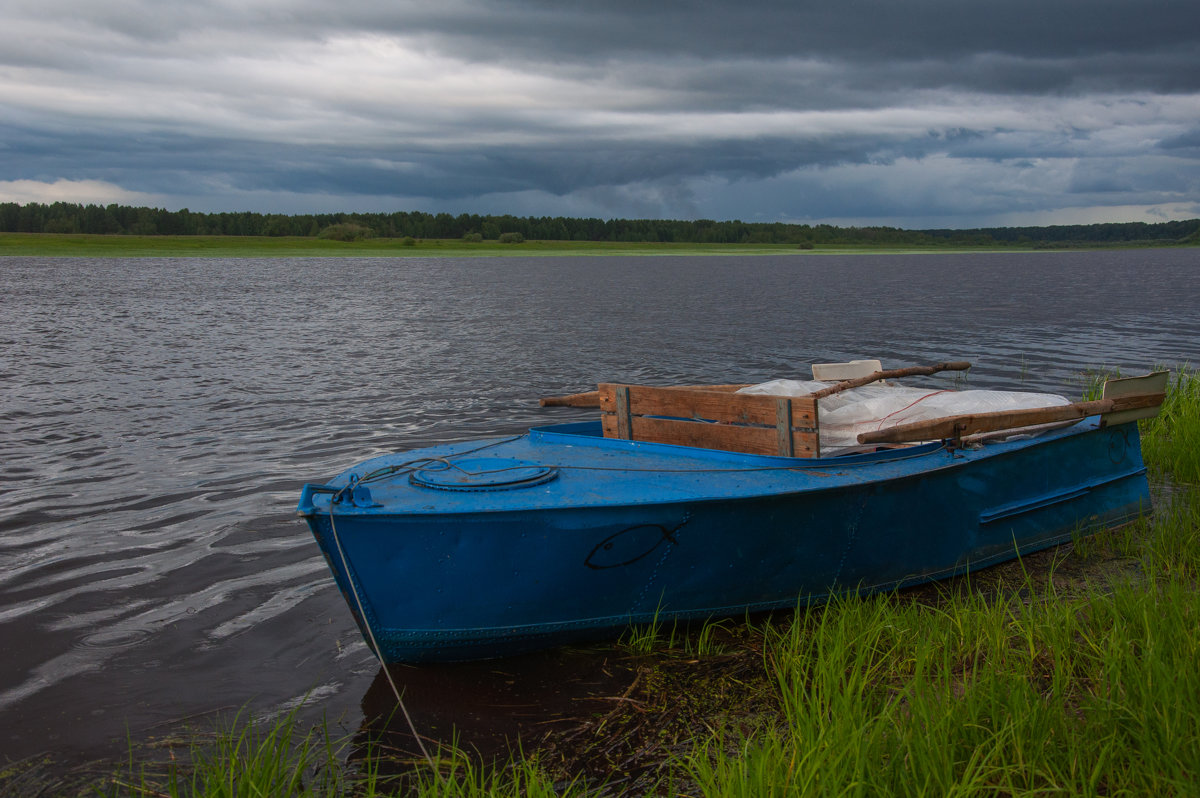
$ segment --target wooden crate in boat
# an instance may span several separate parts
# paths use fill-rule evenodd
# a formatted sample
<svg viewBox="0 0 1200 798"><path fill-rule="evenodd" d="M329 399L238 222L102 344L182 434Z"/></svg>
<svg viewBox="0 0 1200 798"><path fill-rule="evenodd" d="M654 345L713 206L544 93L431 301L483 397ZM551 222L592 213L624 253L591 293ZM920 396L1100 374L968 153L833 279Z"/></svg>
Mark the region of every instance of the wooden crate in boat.
<svg viewBox="0 0 1200 798"><path fill-rule="evenodd" d="M798 457L820 457L817 401L825 395L884 377L969 368L969 363L955 363L879 372L833 385L808 396L790 397L735 393L741 385L682 386L664 387L601 383L597 392L572 396L553 401L542 400L544 405L558 403L600 407L605 437L750 453ZM963 414L893 426L857 435L863 445L893 445L948 438L957 445L986 434L1062 422L1072 422L1099 414L1102 424L1122 423L1156 416L1165 394L1168 372L1159 371L1141 377L1107 380L1101 400L1037 408Z"/></svg>
<svg viewBox="0 0 1200 798"><path fill-rule="evenodd" d="M748 453L797 457L819 457L817 401L811 397L787 397L733 393L737 386L721 386L723 390L688 387L664 387L603 383L599 387L599 400L605 437L689 446Z"/></svg>

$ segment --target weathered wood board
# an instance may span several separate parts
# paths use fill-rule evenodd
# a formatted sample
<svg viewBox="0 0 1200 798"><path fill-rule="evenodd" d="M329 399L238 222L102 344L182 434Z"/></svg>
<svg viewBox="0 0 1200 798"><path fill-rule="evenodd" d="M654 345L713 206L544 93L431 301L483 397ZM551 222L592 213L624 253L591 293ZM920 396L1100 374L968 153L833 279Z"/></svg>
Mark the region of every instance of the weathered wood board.
<svg viewBox="0 0 1200 798"><path fill-rule="evenodd" d="M819 457L817 403L811 397L779 397L683 387L660 387L602 383L598 391L605 437L717 449L727 451L800 457Z"/></svg>

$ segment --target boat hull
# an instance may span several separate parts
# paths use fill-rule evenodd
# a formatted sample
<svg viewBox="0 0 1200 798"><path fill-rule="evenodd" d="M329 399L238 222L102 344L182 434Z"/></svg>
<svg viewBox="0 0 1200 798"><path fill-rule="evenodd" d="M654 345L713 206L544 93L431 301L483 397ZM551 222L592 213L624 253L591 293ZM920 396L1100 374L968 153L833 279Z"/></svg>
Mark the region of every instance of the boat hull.
<svg viewBox="0 0 1200 798"><path fill-rule="evenodd" d="M603 439L585 424L548 427L508 441L484 442L485 450L451 446L370 461L354 470L358 475L396 469L384 478L368 479L358 501L307 490L300 508L366 638L387 662L453 661L504 656L581 640L613 636L631 624L726 617L826 600L834 594L889 590L981 568L1131 519L1150 506L1135 423L1106 427L1091 421L1032 440L998 443L975 450L951 450L935 443L902 452L807 461ZM554 474L540 483L462 491L431 488L412 477L425 458L467 462L482 462L539 464ZM357 481L349 472L330 483L331 490Z"/></svg>

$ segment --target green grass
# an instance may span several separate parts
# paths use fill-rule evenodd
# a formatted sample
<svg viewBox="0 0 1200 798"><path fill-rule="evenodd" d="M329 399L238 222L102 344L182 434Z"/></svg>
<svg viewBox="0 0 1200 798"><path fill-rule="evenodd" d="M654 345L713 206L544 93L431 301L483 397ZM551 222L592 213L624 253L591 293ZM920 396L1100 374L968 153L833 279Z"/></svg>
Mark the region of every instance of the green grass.
<svg viewBox="0 0 1200 798"><path fill-rule="evenodd" d="M620 638L619 645L636 655L650 655L666 650L674 651L684 656L709 657L725 653L726 645L722 642L723 634L727 632L732 623L729 619L710 620L700 624L690 624L673 620L669 626L657 617L648 624L630 626Z"/></svg>
<svg viewBox="0 0 1200 798"><path fill-rule="evenodd" d="M504 257L608 255L719 255L786 254L799 255L865 253L921 253L967 251L991 251L984 248L942 247L907 247L891 245L824 245L805 250L791 244L715 244L636 242L550 241L531 240L518 244L504 244L491 240L472 243L457 239L420 239L409 245L399 238L373 238L359 241L345 242L307 237L205 236L159 236L66 234L0 233L0 256L112 257ZM1004 247L1005 252L1026 251Z"/></svg>
<svg viewBox="0 0 1200 798"><path fill-rule="evenodd" d="M1157 417L1141 422L1143 438L1143 456L1153 475L1159 479L1169 479L1174 483L1200 488L1200 374L1188 366L1181 366L1173 372L1165 401Z"/></svg>
<svg viewBox="0 0 1200 798"><path fill-rule="evenodd" d="M254 720L242 712L212 734L197 735L166 763L138 761L132 753L127 768L111 778L102 794L110 796L202 796L206 798L243 798L247 796L290 796L310 798L345 794L354 779L343 763L347 742L334 740L326 727L305 729L293 712L274 721Z"/></svg>
<svg viewBox="0 0 1200 798"><path fill-rule="evenodd" d="M273 721L236 720L213 735L198 735L179 757L168 763L144 764L132 757L126 768L112 777L71 793L109 798L317 798L377 798L400 795L424 798L479 798L489 796L547 798L571 791L571 782L554 782L533 758L517 760L502 769L485 767L453 745L435 753L431 768L425 761L397 776L380 775L380 761L390 753L374 748L352 766L345 760L350 741L333 737L326 726L304 729L293 713ZM46 781L41 781L38 794L49 794Z"/></svg>
<svg viewBox="0 0 1200 798"><path fill-rule="evenodd" d="M1130 580L1070 596L1059 593L1048 576L1042 585L1033 576L1022 592L1035 598L991 600L970 592L934 606L902 601L895 596L843 599L798 615L790 628L769 637L770 670L778 681L783 718L747 736L713 736L680 760L705 796L814 794L849 795L1185 795L1200 790L1200 638L1195 632L1200 606L1194 571L1170 571L1150 587Z"/></svg>

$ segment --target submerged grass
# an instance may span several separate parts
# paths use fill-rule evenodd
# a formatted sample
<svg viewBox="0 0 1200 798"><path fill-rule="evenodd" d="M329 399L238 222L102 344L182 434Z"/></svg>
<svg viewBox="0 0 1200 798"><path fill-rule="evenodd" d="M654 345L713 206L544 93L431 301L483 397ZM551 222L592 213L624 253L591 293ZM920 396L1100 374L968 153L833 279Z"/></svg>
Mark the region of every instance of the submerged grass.
<svg viewBox="0 0 1200 798"><path fill-rule="evenodd" d="M194 736L177 757L173 752L170 761L149 763L132 757L125 772L113 777L103 794L111 796L203 796L207 798L243 798L247 796L294 796L301 798L342 795L352 780L344 765L347 742L336 740L325 726L305 729L294 712L273 721L254 720L241 713L211 734Z"/></svg>
<svg viewBox="0 0 1200 798"><path fill-rule="evenodd" d="M411 763L401 776L381 774L381 761L393 754L384 749L370 749L351 766L346 760L349 739L333 737L325 726L303 730L293 714L273 722L259 723L247 720L218 733L214 739L198 736L178 762L143 765L131 760L125 772L85 787L76 786L71 795L104 796L108 798L293 798L381 798L400 795L422 798L481 798L485 796L540 798L573 792L571 781L553 781L535 757L515 759L504 768L486 767L463 751L450 746L434 754L433 769ZM60 794L44 792L45 783L37 794Z"/></svg>
<svg viewBox="0 0 1200 798"><path fill-rule="evenodd" d="M498 766L483 763L452 746L436 753L436 772L423 762L401 762L402 776L383 777L381 765L396 755L371 744L347 761L346 746L322 728L304 733L291 715L274 725L234 724L212 743L200 739L179 765L166 769L132 763L105 790L113 796L431 796L700 795L704 796L879 795L1164 795L1200 795L1200 488L1196 477L1200 399L1196 372L1183 368L1174 375L1162 417L1143 423L1145 461L1156 479L1157 510L1134 523L971 576L894 594L842 598L780 617L739 624L709 624L690 630L658 623L633 631L613 654L634 659L638 676L610 710L541 740L539 748Z"/></svg>

